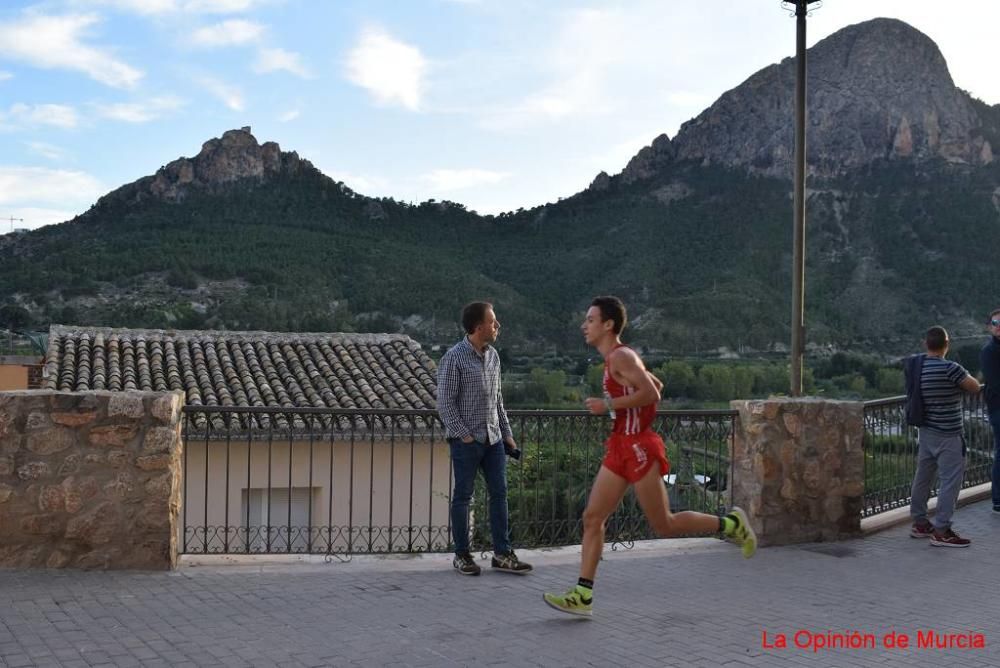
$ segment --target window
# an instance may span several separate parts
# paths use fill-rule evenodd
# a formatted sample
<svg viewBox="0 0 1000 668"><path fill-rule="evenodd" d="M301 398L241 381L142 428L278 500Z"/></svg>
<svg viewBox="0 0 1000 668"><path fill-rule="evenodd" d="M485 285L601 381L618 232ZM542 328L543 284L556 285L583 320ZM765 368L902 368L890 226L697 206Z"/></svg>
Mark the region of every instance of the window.
<svg viewBox="0 0 1000 668"><path fill-rule="evenodd" d="M310 520L317 521L314 513L310 519L309 507L315 508L320 488L295 487L291 488L270 488L270 494L266 488L242 489L242 511L240 523L243 524L249 518L250 551L270 551L279 552L287 548L290 540L292 552L304 552L309 548ZM270 525L270 532L266 529Z"/></svg>

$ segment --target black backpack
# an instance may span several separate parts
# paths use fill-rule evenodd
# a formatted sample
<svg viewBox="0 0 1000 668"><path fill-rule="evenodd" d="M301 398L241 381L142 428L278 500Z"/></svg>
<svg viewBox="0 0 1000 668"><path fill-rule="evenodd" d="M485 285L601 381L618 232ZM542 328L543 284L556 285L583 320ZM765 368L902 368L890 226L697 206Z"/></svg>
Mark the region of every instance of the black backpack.
<svg viewBox="0 0 1000 668"><path fill-rule="evenodd" d="M925 421L924 406L921 389L922 367L927 354L918 354L905 358L904 363L904 373L906 393L906 403L905 407L907 423L912 426L923 426Z"/></svg>

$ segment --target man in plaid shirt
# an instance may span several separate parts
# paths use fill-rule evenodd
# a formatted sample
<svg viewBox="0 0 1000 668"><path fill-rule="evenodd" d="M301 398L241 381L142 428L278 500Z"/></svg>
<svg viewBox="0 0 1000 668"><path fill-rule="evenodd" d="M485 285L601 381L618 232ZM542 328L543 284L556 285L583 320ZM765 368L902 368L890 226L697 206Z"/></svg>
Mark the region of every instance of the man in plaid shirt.
<svg viewBox="0 0 1000 668"><path fill-rule="evenodd" d="M481 470L488 489L490 525L494 549L492 567L500 571L521 574L530 572L532 567L518 559L510 545L505 451L518 452L503 404L500 379L500 363L497 351L490 344L496 341L500 326L491 303L474 301L463 308L462 324L467 336L445 353L438 365L438 411L446 429L455 479L451 505L452 536L455 547L454 568L463 575L479 575L481 571L469 551L469 510L476 473Z"/></svg>

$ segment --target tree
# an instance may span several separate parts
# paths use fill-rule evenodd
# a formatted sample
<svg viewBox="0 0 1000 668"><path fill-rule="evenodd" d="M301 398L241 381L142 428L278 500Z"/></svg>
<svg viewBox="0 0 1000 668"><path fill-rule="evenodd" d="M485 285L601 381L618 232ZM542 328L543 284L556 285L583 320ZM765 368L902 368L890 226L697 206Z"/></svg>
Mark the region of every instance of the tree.
<svg viewBox="0 0 1000 668"><path fill-rule="evenodd" d="M676 398L692 396L695 374L690 365L682 361L668 361L652 371L664 385L663 396Z"/></svg>
<svg viewBox="0 0 1000 668"><path fill-rule="evenodd" d="M32 319L29 311L17 304L5 304L0 309L0 327L12 330L19 330L27 328L31 323Z"/></svg>

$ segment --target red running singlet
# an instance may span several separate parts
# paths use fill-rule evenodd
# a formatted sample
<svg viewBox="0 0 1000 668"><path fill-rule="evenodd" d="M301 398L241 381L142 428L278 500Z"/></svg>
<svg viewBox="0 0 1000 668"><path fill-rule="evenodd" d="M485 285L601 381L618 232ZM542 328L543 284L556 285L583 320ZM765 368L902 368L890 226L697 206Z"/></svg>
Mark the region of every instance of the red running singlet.
<svg viewBox="0 0 1000 668"><path fill-rule="evenodd" d="M644 406L626 409L615 409L613 432L606 442L606 450L602 465L614 473L634 484L643 478L653 466L657 466L660 477L669 473L669 463L666 457L663 440L651 428L656 412L656 402ZM613 398L635 394L635 388L624 386L617 382L608 371L609 364L606 360L603 385L606 393ZM613 350L626 346L620 345Z"/></svg>
<svg viewBox="0 0 1000 668"><path fill-rule="evenodd" d="M614 418L613 433L618 434L637 434L650 428L656 415L656 404L652 403L644 406L626 409L616 409ZM603 389L612 399L630 395L635 393L635 388L624 386L614 379L609 369L610 363L606 360L603 378ZM622 344L615 347L612 351L628 346Z"/></svg>

